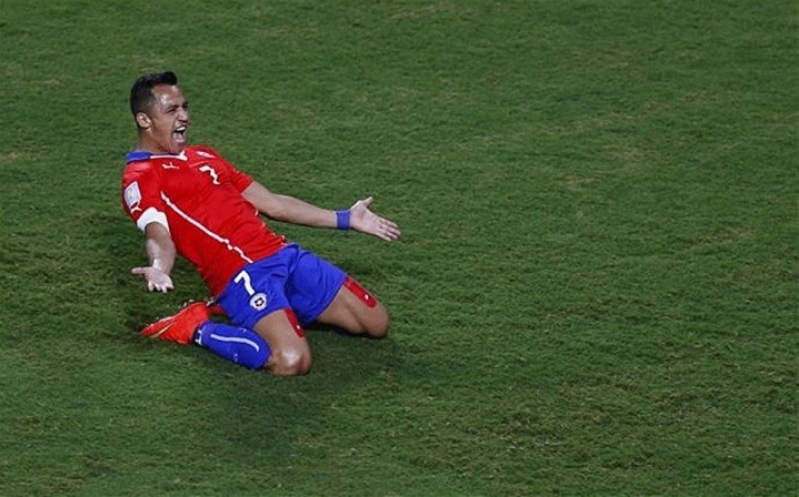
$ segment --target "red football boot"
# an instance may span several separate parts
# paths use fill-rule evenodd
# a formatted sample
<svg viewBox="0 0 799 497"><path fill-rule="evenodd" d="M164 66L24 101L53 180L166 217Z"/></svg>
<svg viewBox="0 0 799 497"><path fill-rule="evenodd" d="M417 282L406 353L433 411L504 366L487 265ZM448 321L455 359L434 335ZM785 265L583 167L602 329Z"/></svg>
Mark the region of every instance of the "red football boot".
<svg viewBox="0 0 799 497"><path fill-rule="evenodd" d="M147 337L170 341L185 345L190 344L194 334L199 325L210 319L210 311L208 305L204 302L197 302L189 304L172 316L161 319L149 325L142 329L141 334Z"/></svg>

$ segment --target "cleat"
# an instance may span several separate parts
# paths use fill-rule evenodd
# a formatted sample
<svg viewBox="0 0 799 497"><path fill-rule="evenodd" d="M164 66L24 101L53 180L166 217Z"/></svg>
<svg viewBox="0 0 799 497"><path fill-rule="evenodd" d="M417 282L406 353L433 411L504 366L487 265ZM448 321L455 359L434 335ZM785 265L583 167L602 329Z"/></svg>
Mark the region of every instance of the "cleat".
<svg viewBox="0 0 799 497"><path fill-rule="evenodd" d="M210 319L210 313L208 305L204 302L197 302L189 304L172 316L161 319L149 325L142 329L141 334L147 337L173 342L185 345L191 343L195 332L199 325Z"/></svg>

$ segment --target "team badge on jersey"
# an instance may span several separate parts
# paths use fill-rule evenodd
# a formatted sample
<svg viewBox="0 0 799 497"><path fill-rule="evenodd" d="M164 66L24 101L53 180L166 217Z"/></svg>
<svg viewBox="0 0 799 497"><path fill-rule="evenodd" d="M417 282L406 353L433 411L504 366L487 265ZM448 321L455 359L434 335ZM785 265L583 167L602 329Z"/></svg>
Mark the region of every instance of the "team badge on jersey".
<svg viewBox="0 0 799 497"><path fill-rule="evenodd" d="M139 187L137 181L135 181L125 188L124 193L124 199L127 206L131 214L137 210L141 211L141 207L139 205L142 199Z"/></svg>
<svg viewBox="0 0 799 497"><path fill-rule="evenodd" d="M250 305L254 310L260 311L266 308L267 302L267 296L263 293L257 293L251 297L250 301Z"/></svg>

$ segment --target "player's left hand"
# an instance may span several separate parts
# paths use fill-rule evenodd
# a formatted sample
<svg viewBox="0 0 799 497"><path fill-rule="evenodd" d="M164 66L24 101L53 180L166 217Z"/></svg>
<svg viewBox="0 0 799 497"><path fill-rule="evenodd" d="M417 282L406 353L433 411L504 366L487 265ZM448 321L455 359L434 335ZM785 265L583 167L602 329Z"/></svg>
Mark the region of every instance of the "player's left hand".
<svg viewBox="0 0 799 497"><path fill-rule="evenodd" d="M397 239L402 234L396 223L377 215L370 210L369 206L373 201L373 197L369 197L358 201L350 208L350 228L363 233L370 234L385 241L392 241Z"/></svg>

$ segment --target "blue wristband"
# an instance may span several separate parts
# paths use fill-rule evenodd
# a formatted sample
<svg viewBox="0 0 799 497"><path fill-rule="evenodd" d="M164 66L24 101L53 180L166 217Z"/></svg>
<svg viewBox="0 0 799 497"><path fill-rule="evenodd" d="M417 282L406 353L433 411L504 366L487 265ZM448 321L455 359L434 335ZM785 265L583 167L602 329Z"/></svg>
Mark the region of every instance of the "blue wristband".
<svg viewBox="0 0 799 497"><path fill-rule="evenodd" d="M348 230L350 227L350 210L343 210L341 211L336 211L337 225L337 229L342 230Z"/></svg>

